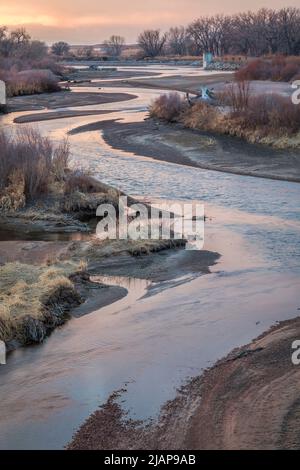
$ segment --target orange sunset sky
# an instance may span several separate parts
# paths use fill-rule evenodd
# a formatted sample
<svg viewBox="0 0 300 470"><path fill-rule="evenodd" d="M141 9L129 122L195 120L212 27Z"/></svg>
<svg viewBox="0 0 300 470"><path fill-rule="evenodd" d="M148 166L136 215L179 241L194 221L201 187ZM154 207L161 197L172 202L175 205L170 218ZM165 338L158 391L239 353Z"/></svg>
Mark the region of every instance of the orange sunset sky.
<svg viewBox="0 0 300 470"><path fill-rule="evenodd" d="M232 13L249 9L256 10L261 7L268 7L277 8L287 6L300 6L300 0L264 0L253 0L249 2L242 0L231 0L227 1L215 0L152 0L147 2L138 0L37 0L0 0L0 25L6 25L10 27L25 25L34 38L44 40L49 43L59 40L64 40L74 44L90 44L99 43L112 34L122 34L129 43L135 42L138 34L142 29L155 27L164 30L173 25L184 25L203 14L226 13Z"/></svg>

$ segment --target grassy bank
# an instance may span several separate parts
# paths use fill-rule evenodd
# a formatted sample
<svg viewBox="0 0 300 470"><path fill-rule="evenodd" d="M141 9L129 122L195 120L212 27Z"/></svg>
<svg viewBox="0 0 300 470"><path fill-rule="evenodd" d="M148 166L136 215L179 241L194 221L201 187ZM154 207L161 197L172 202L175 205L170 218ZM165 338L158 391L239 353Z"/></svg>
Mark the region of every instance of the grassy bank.
<svg viewBox="0 0 300 470"><path fill-rule="evenodd" d="M13 137L9 137L4 132L0 133L0 143L2 151L0 155L0 214L7 216L31 218L47 220L62 218L67 214L72 215L75 219L80 218L81 213L95 215L96 209L101 202L116 202L119 193L95 180L82 171L70 168L70 152L67 140L63 140L59 145L54 146L48 138L42 136L38 131L29 127L21 130Z"/></svg>
<svg viewBox="0 0 300 470"><path fill-rule="evenodd" d="M271 57L260 58L250 61L247 65L236 72L235 75L238 80L266 80L290 82L300 79L300 57L296 56L275 56Z"/></svg>
<svg viewBox="0 0 300 470"><path fill-rule="evenodd" d="M22 247L17 250L15 256L2 254L0 258L0 337L11 350L17 346L42 342L49 333L67 320L71 309L84 301L89 294L89 276L86 271L89 260L96 260L122 253L139 256L171 248L185 246L185 240L106 240L90 235L86 241L76 243L69 240L65 245L63 253L57 241L57 251L48 256L47 247L40 247L44 242L33 243L21 241ZM1 227L20 233L25 230L27 234L36 231L40 234L47 232L77 232L91 228L84 221L96 217L96 209L102 203L108 203L117 207L119 195L118 191L96 180L83 172L70 168L70 155L68 142L64 141L55 146L38 132L29 127L9 138L3 131L0 135L0 142L2 150L0 157L0 215ZM30 249L30 258L25 254ZM44 261L40 261L42 252ZM130 198L129 202L137 202Z"/></svg>
<svg viewBox="0 0 300 470"><path fill-rule="evenodd" d="M239 81L226 86L223 92L219 93L216 100L211 103L198 100L190 104L176 93L160 96L150 105L150 116L169 122L181 122L185 127L214 133L225 134L242 138L252 143L259 143L281 148L300 148L300 107L292 103L291 99L277 94L259 95L251 94L249 82Z"/></svg>

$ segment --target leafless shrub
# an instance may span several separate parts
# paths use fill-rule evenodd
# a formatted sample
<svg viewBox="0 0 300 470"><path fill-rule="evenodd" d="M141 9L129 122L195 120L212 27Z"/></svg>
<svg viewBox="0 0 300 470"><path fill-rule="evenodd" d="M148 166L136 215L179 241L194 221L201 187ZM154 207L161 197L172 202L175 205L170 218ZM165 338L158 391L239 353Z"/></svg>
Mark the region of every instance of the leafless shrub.
<svg viewBox="0 0 300 470"><path fill-rule="evenodd" d="M150 57L155 57L162 54L167 38L167 34L161 34L159 30L145 30L139 35L138 39L138 43L140 47L144 52L145 56Z"/></svg>
<svg viewBox="0 0 300 470"><path fill-rule="evenodd" d="M13 70L6 72L1 71L0 75L0 79L5 80L7 87L7 96L11 97L13 96L37 94L38 93L53 92L58 91L61 89L58 83L58 79L54 76L52 72L48 70L27 70L19 72L16 72Z"/></svg>
<svg viewBox="0 0 300 470"><path fill-rule="evenodd" d="M179 93L175 92L170 92L172 93L164 94L155 99L149 108L150 116L165 120L171 122L178 120L181 114L185 107L185 103L183 98L181 97Z"/></svg>
<svg viewBox="0 0 300 470"><path fill-rule="evenodd" d="M231 107L233 113L239 113L246 109L249 105L250 93L250 82L243 80L239 80L239 81L231 83L227 86L223 92L219 94L218 99L220 104Z"/></svg>

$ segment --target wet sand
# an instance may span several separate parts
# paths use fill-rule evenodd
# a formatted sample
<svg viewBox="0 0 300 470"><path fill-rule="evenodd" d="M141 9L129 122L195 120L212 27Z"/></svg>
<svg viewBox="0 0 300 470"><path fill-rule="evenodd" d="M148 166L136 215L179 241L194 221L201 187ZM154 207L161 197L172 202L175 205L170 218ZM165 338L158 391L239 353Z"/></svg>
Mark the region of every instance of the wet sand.
<svg viewBox="0 0 300 470"><path fill-rule="evenodd" d="M126 390L113 394L106 403L89 418L75 435L68 449L184 449L286 449L300 449L300 406L299 402L300 382L300 366L293 365L291 358L293 341L300 338L300 318L282 322L265 333L248 345L235 350L201 376L193 379L180 390L176 398L164 406L158 421L145 424L127 420L119 404L119 399Z"/></svg>
<svg viewBox="0 0 300 470"><path fill-rule="evenodd" d="M187 129L180 125L172 124L165 124L151 119L147 119L141 122L130 123L114 120L108 120L89 124L72 129L71 134L98 130L103 132L103 139L112 147L123 151L172 163L229 173L273 179L300 182L300 153L292 150L279 150L260 145L248 144L236 137L223 136Z"/></svg>

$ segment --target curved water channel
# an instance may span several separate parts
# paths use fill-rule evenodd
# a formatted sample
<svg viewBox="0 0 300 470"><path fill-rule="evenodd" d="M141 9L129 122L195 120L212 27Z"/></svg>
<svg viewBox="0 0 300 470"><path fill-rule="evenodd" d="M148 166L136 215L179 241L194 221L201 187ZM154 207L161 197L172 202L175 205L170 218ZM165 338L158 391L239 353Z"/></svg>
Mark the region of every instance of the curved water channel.
<svg viewBox="0 0 300 470"><path fill-rule="evenodd" d="M126 386L127 391L122 397L122 406L136 418L148 418L156 415L161 405L176 394L176 388L189 377L196 375L237 346L245 344L260 334L277 321L298 316L300 304L299 293L300 257L299 249L300 223L300 185L294 183L228 174L162 162L111 148L103 141L100 131L69 135L74 163L88 168L100 179L133 195L174 200L203 201L208 218L205 229L205 249L219 252L222 256L209 274L188 276L173 284L153 283L139 279L109 276L105 280L110 284L122 285L128 289L128 296L88 315L70 320L65 326L55 331L43 345L20 349L9 355L8 364L0 369L0 448L62 448L70 439L74 431L113 391ZM85 107L89 109L118 110L108 115L69 118L39 122L39 129L54 140L59 139L72 129L93 122L114 118L136 121L144 118L149 101L159 94L161 90L117 88L103 88L101 92L130 92L138 96L132 101ZM13 120L20 112L3 118L2 125L14 128ZM97 88L89 88L85 91L99 92Z"/></svg>

